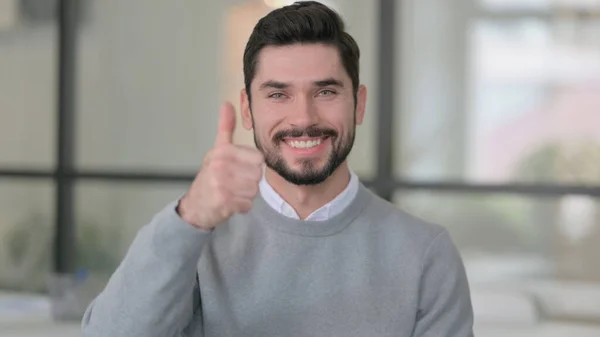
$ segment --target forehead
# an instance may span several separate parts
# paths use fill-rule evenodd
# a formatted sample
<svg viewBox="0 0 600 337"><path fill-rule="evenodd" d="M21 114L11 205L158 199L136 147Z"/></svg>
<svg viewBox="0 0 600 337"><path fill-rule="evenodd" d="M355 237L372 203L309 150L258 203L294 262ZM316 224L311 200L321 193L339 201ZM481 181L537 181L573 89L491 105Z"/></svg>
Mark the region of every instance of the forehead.
<svg viewBox="0 0 600 337"><path fill-rule="evenodd" d="M311 83L316 80L320 80L324 78L335 78L345 82L350 80L343 67L337 48L333 46L321 44L296 44L285 46L269 46L262 49L258 56L258 61L255 76L254 83L261 83L264 81L272 80L286 82L300 85L304 83Z"/></svg>

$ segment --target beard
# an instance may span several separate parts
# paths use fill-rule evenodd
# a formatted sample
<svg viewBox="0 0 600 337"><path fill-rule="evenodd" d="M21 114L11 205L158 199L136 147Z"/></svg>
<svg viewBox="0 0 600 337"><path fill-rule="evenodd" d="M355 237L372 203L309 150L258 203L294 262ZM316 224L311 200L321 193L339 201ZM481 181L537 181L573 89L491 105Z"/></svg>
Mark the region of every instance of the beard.
<svg viewBox="0 0 600 337"><path fill-rule="evenodd" d="M353 146L355 135L355 131L356 125L354 125L350 133L343 138L339 138L337 131L330 129L324 129L313 126L305 129L297 129L283 130L276 133L272 139L272 146L268 148L262 144L257 135L256 129L254 129L254 139L256 147L263 153L266 165L277 173L287 181L296 185L315 185L323 182L334 173L337 168L346 160ZM325 164L321 167L311 159L301 159L297 161L301 166L299 170L291 168L281 154L279 149L284 138L289 137L302 137L328 137L331 141L332 148Z"/></svg>

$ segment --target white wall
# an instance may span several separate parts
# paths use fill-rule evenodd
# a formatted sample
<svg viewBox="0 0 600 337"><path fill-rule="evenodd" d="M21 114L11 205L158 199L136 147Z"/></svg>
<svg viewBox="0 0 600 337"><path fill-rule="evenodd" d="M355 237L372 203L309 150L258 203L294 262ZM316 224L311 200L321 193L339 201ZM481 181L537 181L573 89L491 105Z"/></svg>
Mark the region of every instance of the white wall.
<svg viewBox="0 0 600 337"><path fill-rule="evenodd" d="M83 29L81 37L80 78L78 134L78 164L84 167L114 167L130 169L138 168L195 171L201 162L202 155L212 145L220 98L219 86L221 79L218 66L221 55L223 5L217 1L202 1L182 0L165 2L160 0L95 1L94 16L90 26Z"/></svg>

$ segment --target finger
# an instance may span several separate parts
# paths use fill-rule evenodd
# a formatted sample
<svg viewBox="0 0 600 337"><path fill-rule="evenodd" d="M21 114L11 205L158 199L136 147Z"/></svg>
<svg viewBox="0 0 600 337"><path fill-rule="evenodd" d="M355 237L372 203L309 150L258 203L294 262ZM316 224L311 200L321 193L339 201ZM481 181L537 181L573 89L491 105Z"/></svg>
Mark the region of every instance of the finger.
<svg viewBox="0 0 600 337"><path fill-rule="evenodd" d="M239 190L252 191L249 193L244 193L241 195L251 197L255 195L258 189L259 183L263 176L263 167L247 163L240 163L233 161L220 161L221 164L214 166L212 171L213 177L212 181L219 188L223 188L227 193L237 195Z"/></svg>
<svg viewBox="0 0 600 337"><path fill-rule="evenodd" d="M229 168L229 175L235 183L242 183L247 180L254 183L258 183L263 176L264 172L264 165L255 165L254 163L244 162L238 162L233 163Z"/></svg>
<svg viewBox="0 0 600 337"><path fill-rule="evenodd" d="M237 197L253 199L258 195L259 191L259 186L260 182L249 178L240 174L233 179L228 187L230 193L231 193Z"/></svg>
<svg viewBox="0 0 600 337"><path fill-rule="evenodd" d="M257 149L243 146L231 145L227 146L223 146L215 147L205 158L205 165L210 162L219 163L221 168L226 167L235 167L239 165L247 165L262 168L265 161L263 154L259 151Z"/></svg>
<svg viewBox="0 0 600 337"><path fill-rule="evenodd" d="M264 156L260 151L255 148L244 146L235 146L234 159L239 163L246 163L257 166L262 167L265 161Z"/></svg>
<svg viewBox="0 0 600 337"><path fill-rule="evenodd" d="M225 189L230 194L238 196L252 198L257 195L260 181L263 175L263 171L262 167L258 167L250 164L237 164L233 162L229 165L221 169L216 173L220 182L221 187Z"/></svg>
<svg viewBox="0 0 600 337"><path fill-rule="evenodd" d="M217 137L215 145L224 145L233 143L233 134L235 129L236 123L235 109L231 103L227 102L222 105L220 112L219 127L218 125Z"/></svg>

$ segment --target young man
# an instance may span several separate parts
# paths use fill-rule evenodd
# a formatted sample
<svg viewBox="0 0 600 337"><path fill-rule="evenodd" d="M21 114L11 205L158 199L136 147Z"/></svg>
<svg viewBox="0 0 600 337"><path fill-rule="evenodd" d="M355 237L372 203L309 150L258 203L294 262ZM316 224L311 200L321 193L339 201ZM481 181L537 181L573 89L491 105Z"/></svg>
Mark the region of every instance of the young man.
<svg viewBox="0 0 600 337"><path fill-rule="evenodd" d="M201 169L185 196L163 209L138 234L129 251L101 294L91 303L84 316L82 326L85 337L133 337L316 336L472 337L473 317L468 284L461 259L446 230L410 216L370 192L349 169L346 160L353 144L356 125L363 122L367 90L359 82L359 49L338 15L323 5L311 1L301 2L273 11L258 22L248 42L244 57L245 88L241 95L243 126L253 130L257 149L231 144L236 116L230 103L223 106L215 145L205 158Z"/></svg>

